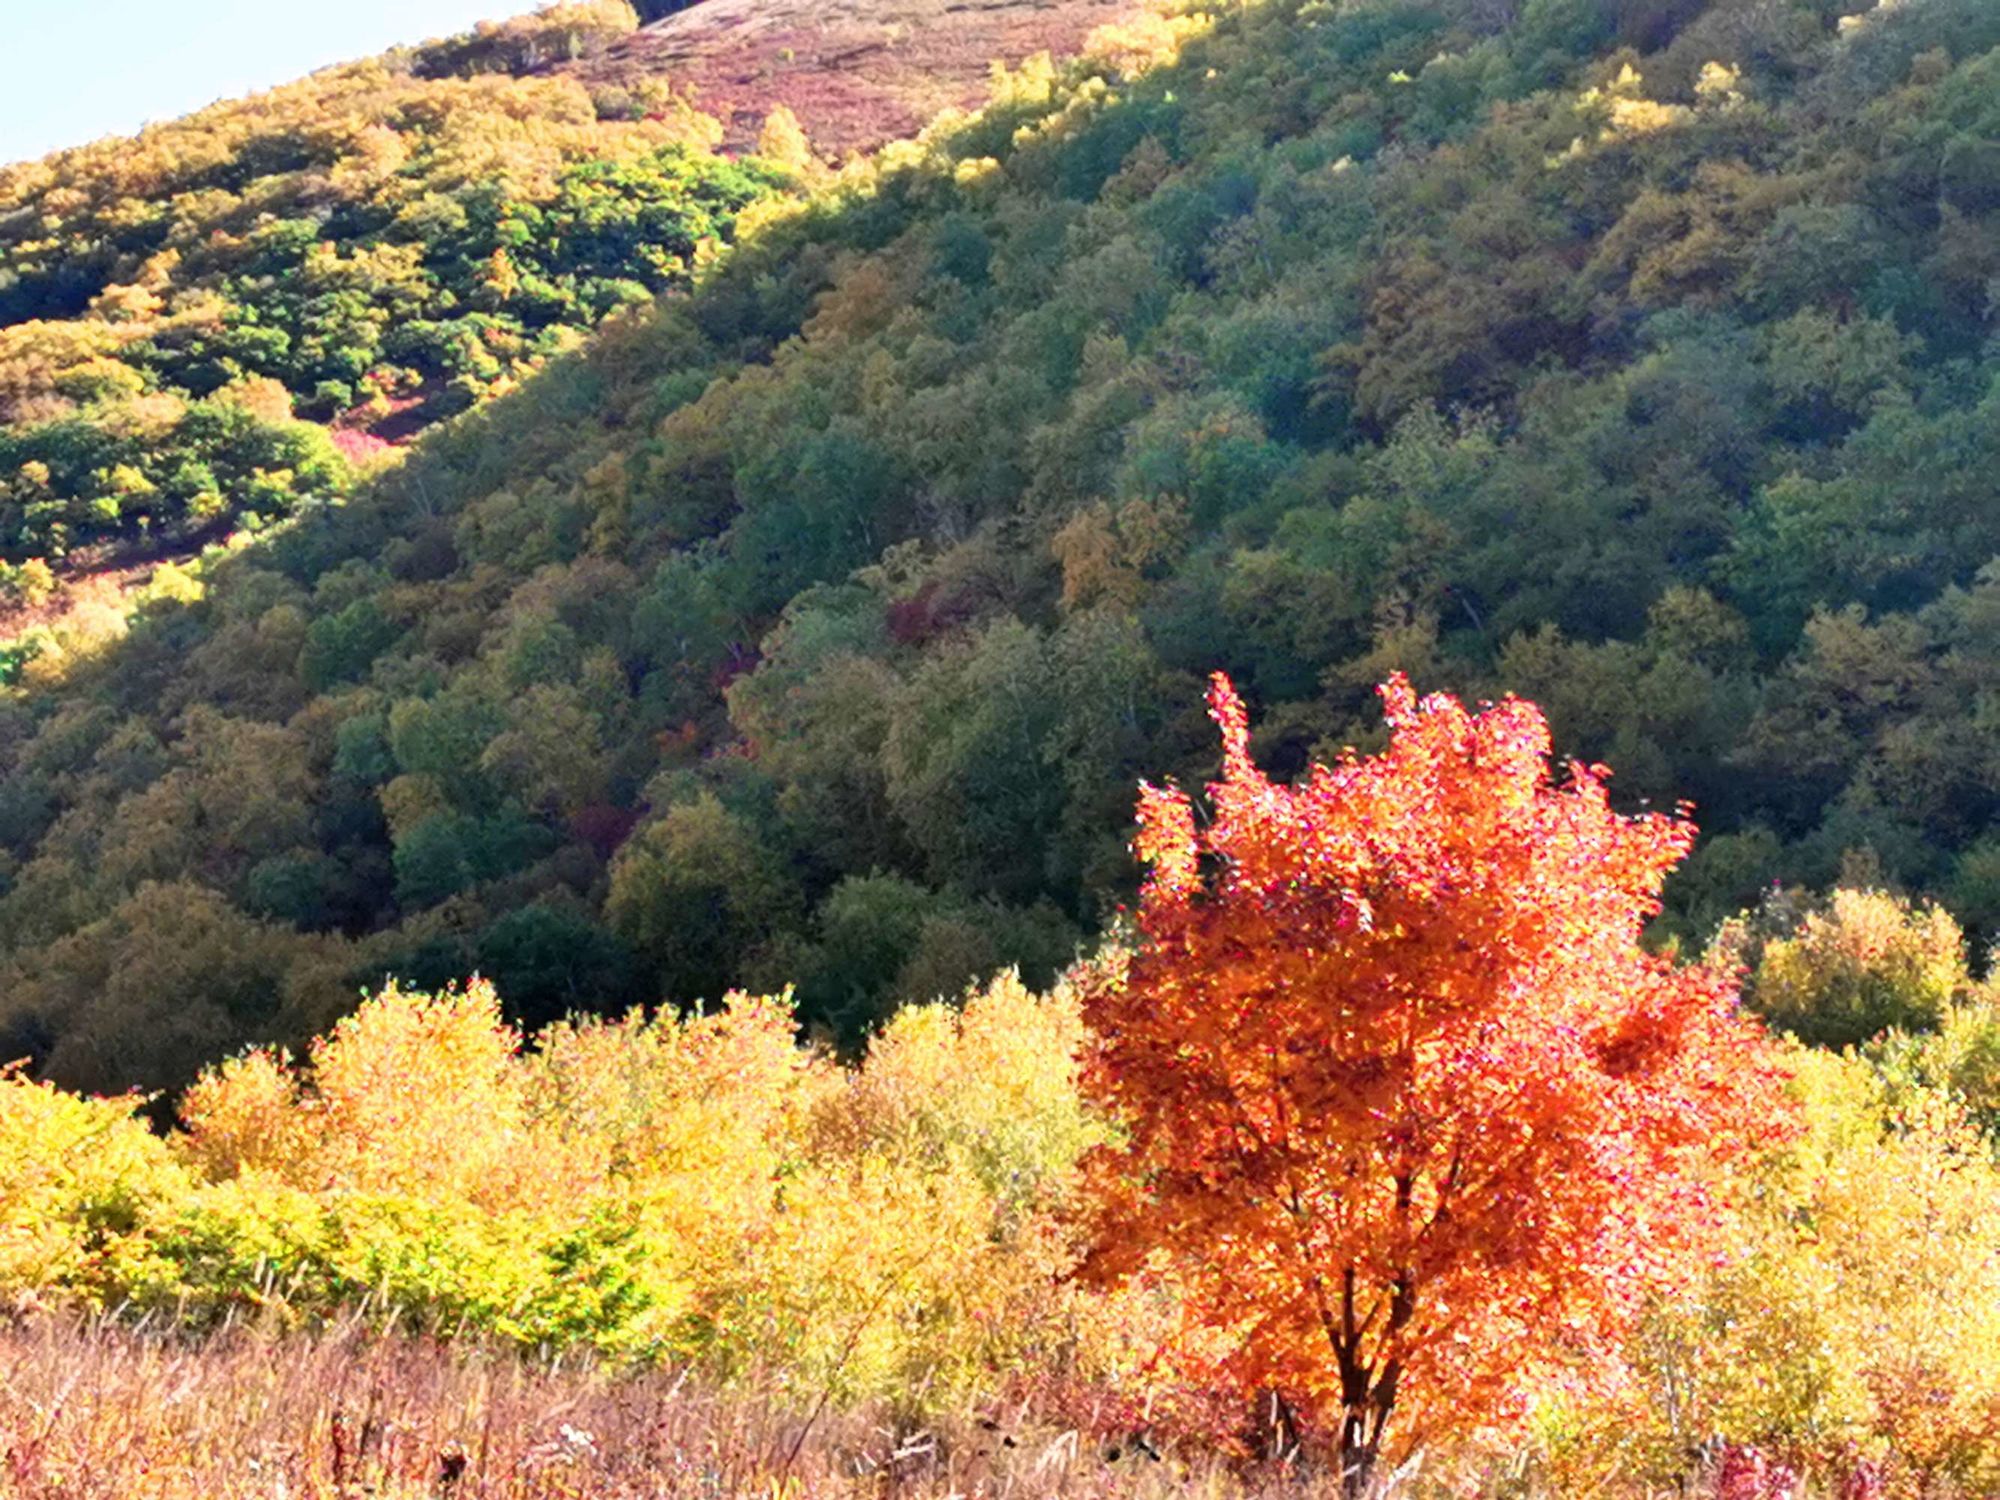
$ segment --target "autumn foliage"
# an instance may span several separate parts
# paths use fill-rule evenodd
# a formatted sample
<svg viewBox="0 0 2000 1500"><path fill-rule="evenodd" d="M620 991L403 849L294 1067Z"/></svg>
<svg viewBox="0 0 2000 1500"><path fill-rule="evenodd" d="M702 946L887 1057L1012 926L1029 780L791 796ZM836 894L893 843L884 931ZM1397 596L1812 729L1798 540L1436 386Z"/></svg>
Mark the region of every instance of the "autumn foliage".
<svg viewBox="0 0 2000 1500"><path fill-rule="evenodd" d="M195 1325L247 1314L272 1327L299 1327L358 1307L425 1331L478 1334L531 1347L587 1347L624 1362L694 1362L721 1380L766 1375L775 1386L854 1399L920 1390L943 1398L1010 1361L1044 1357L1074 1341L1073 1295L1050 1293L1067 1253L1054 1209L1094 1131L1074 1084L1080 1025L1068 990L1041 997L1005 975L955 1004L908 1008L881 1032L865 1070L800 1045L789 998L734 995L710 1014L571 1021L545 1028L526 1050L484 980L430 995L390 986L297 1059L257 1049L207 1072L179 1103L183 1128L158 1136L132 1115L139 1098L85 1099L0 1068L0 1296L164 1311Z"/></svg>
<svg viewBox="0 0 2000 1500"><path fill-rule="evenodd" d="M1540 714L1515 700L1476 713L1390 683L1388 749L1278 787L1251 764L1243 707L1218 684L1226 763L1206 827L1180 792L1145 790L1139 850L1151 864L1135 947L1113 947L1040 996L1012 976L891 1017L858 1060L801 1044L788 997L731 996L715 1010L511 1027L486 981L428 994L391 985L303 1053L253 1049L212 1069L175 1102L182 1127L159 1135L134 1114L144 1097L85 1098L0 1068L0 1298L270 1329L371 1324L682 1366L706 1383L828 1416L880 1399L922 1421L999 1402L1124 1452L1244 1453L1246 1397L1255 1397L1260 1446L1382 1494L1776 1493L1802 1473L1827 1494L1957 1498L2000 1491L2000 1168L1979 1128L2000 1113L2000 985L1972 977L1956 930L1885 892L1838 892L1823 912L1776 896L1690 967L1645 952L1639 930L1690 832L1682 819L1614 814L1599 768L1552 777ZM1944 1012L1932 1032L1887 1031L1841 1056L1766 1035L1730 992L1738 968L1750 1001L1780 1020Z"/></svg>
<svg viewBox="0 0 2000 1500"><path fill-rule="evenodd" d="M1151 867L1138 915L1144 942L1124 976L1087 986L1084 1013L1097 1038L1085 1086L1122 1119L1128 1135L1093 1162L1102 1198L1090 1271L1117 1280L1150 1267L1180 1285L1190 1327L1207 1335L1212 1378L1278 1395L1337 1442L1350 1494L1363 1491L1376 1460L1495 1417L1537 1359L1621 1335L1707 1236L1714 1167L1783 1133L1782 1075L1758 1025L1739 1016L1729 974L1652 956L1639 942L1665 876L1689 849L1692 825L1667 815L1621 816L1609 807L1603 768L1579 766L1552 780L1548 727L1534 706L1512 698L1474 713L1444 695L1419 701L1399 676L1383 689L1392 736L1385 753L1318 768L1294 789L1272 783L1253 763L1244 707L1224 677L1210 696L1226 756L1205 829L1184 792L1147 788L1136 849Z"/></svg>

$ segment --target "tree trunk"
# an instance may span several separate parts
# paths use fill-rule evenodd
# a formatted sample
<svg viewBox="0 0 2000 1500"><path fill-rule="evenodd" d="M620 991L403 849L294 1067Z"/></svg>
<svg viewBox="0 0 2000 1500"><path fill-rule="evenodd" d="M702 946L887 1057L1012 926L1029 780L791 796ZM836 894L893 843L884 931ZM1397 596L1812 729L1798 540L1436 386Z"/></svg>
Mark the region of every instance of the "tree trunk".
<svg viewBox="0 0 2000 1500"><path fill-rule="evenodd" d="M1341 1492L1345 1500L1363 1500L1368 1493L1380 1444L1383 1409L1380 1403L1381 1387L1372 1385L1364 1369L1343 1370L1345 1408L1341 1425L1337 1460L1341 1477Z"/></svg>
<svg viewBox="0 0 2000 1500"><path fill-rule="evenodd" d="M1392 1361L1372 1384L1361 1374L1359 1400L1350 1396L1342 1422L1339 1452L1343 1500L1364 1500L1369 1495L1387 1423L1397 1397L1400 1380L1400 1363Z"/></svg>
<svg viewBox="0 0 2000 1500"><path fill-rule="evenodd" d="M1292 1407L1276 1387L1267 1387L1258 1391L1251 1401L1247 1429L1255 1451L1265 1463L1286 1463L1297 1455L1299 1441L1297 1423Z"/></svg>
<svg viewBox="0 0 2000 1500"><path fill-rule="evenodd" d="M1351 1416L1343 1422L1342 1437L1339 1455L1343 1500L1366 1500L1376 1460L1376 1446L1368 1441L1361 1429L1365 1424Z"/></svg>

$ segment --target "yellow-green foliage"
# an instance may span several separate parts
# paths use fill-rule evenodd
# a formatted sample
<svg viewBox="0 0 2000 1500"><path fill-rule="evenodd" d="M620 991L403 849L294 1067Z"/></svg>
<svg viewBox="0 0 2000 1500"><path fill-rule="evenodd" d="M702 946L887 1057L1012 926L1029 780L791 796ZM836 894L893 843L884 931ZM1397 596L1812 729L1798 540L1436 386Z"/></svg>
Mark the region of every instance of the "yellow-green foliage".
<svg viewBox="0 0 2000 1500"><path fill-rule="evenodd" d="M183 1100L184 1131L158 1140L118 1105L84 1100L9 1077L0 1121L0 1166L39 1163L7 1172L0 1289L80 1286L114 1295L214 1307L251 1304L293 1320L364 1300L442 1328L476 1327L528 1342L586 1341L617 1355L701 1359L728 1373L762 1369L847 1395L953 1387L1064 1332L1064 1303L1048 1289L1067 1257L1053 1211L1092 1132L1073 1083L1080 1022L1067 990L1042 998L1007 975L957 1007L929 1005L899 1015L858 1070L798 1046L789 998L734 996L713 1015L562 1023L524 1052L488 983L428 996L391 986L315 1044L303 1068L281 1053L254 1051L207 1072Z"/></svg>
<svg viewBox="0 0 2000 1500"><path fill-rule="evenodd" d="M1068 1171L1094 1134L1076 1091L1073 1060L1082 1035L1079 1014L1066 988L1043 1000L1004 975L958 1011L944 1004L908 1008L889 1023L862 1069L831 1079L808 1113L800 1163L719 1303L719 1339L725 1349L781 1363L793 1378L851 1392L953 1386L1001 1358L1058 1335L1066 1308L1049 1283L1068 1262L1062 1238L1045 1214L1067 1185Z"/></svg>
<svg viewBox="0 0 2000 1500"><path fill-rule="evenodd" d="M0 603L35 608L45 604L57 590L55 574L44 559L32 557L19 564L0 562Z"/></svg>
<svg viewBox="0 0 2000 1500"><path fill-rule="evenodd" d="M165 1145L133 1116L135 1100L86 1099L32 1082L11 1069L0 1070L0 1290L63 1289L93 1298L152 1277L143 1228L169 1209L189 1188L189 1177Z"/></svg>
<svg viewBox="0 0 2000 1500"><path fill-rule="evenodd" d="M1884 1069L1894 1078L1908 1072L1917 1084L1943 1090L1958 1100L1989 1135L2000 1123L2000 984L1991 976L1967 992L1963 1000L1950 1008L1932 1034L1914 1037L1894 1035L1875 1050Z"/></svg>
<svg viewBox="0 0 2000 1500"><path fill-rule="evenodd" d="M1080 1019L1070 990L1062 986L1048 1000L1036 1000L1013 975L1003 975L960 1010L942 1005L917 1006L898 1012L871 1046L866 1067L846 1076L843 1089L823 1104L816 1119L821 1150L833 1155L872 1150L964 1159L988 1192L1013 1207L1033 1204L1050 1190L1049 1174L1069 1164L1095 1136L1076 1093L1073 1058L1083 1038Z"/></svg>
<svg viewBox="0 0 2000 1500"><path fill-rule="evenodd" d="M1941 1021L1952 1002L1969 984L1962 931L1949 913L1934 905L1918 907L1879 890L1836 889L1825 911L1808 914L1795 934L1767 942L1751 976L1748 991L1752 1004L1775 1024L1815 1044L1839 1046L1861 1042L1891 1027L1929 1031Z"/></svg>
<svg viewBox="0 0 2000 1500"><path fill-rule="evenodd" d="M1664 1478L1681 1469L1690 1448L1717 1436L1804 1458L1823 1472L1871 1463L1898 1494L1992 1493L2000 1478L2000 1166L1953 1101L1924 1089L1891 1089L1862 1058L1798 1048L1790 1059L1806 1122L1801 1137L1734 1190L1735 1250L1702 1287L1656 1313L1617 1388L1577 1402L1548 1402L1546 1431L1570 1480L1636 1465Z"/></svg>

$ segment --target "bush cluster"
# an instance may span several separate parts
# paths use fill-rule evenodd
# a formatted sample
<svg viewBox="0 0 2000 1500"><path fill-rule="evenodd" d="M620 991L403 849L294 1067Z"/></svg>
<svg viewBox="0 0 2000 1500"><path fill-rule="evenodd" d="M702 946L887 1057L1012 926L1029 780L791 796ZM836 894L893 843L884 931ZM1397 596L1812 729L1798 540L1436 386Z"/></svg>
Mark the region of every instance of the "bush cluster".
<svg viewBox="0 0 2000 1500"><path fill-rule="evenodd" d="M1017 1358L1063 1358L1075 1337L1073 1310L1047 1290L1067 1251L1056 1220L1076 1158L1094 1136L1073 1082L1078 1020L1067 992L1037 997L1009 977L953 1007L906 1011L880 1038L860 1071L799 1048L787 1000L737 996L712 1015L577 1022L544 1030L525 1051L486 982L431 995L388 988L313 1047L303 1068L279 1052L253 1051L204 1074L180 1103L182 1127L161 1138L132 1116L131 1100L80 1099L10 1073L0 1085L0 1286L63 1292L104 1304L170 1307L197 1321L235 1309L294 1325L361 1304L441 1332L474 1331L530 1346L585 1345L626 1360L701 1362L721 1375L774 1370L788 1383L849 1398L928 1389L943 1395Z"/></svg>

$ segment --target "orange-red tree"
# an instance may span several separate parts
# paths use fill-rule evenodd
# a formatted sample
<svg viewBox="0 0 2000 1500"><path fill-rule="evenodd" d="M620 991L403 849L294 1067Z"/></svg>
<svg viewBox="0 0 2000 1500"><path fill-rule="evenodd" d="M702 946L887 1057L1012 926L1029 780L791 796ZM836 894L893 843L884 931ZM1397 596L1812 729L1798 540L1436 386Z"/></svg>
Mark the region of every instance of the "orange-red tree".
<svg viewBox="0 0 2000 1500"><path fill-rule="evenodd" d="M1347 1493L1365 1492L1395 1412L1394 1452L1494 1418L1535 1360L1629 1328L1645 1297L1702 1246L1717 1163L1783 1130L1782 1072L1758 1024L1740 1017L1727 973L1675 965L1642 949L1639 933L1694 832L1680 817L1618 815L1607 803L1603 768L1578 766L1553 779L1547 725L1535 706L1512 698L1474 713L1444 695L1419 702L1400 676L1382 688L1393 738L1383 754L1318 768L1295 788L1273 784L1252 764L1244 706L1221 676L1210 695L1226 752L1207 827L1180 790L1144 788L1136 849L1149 866L1138 915L1142 941L1127 970L1086 985L1085 1014L1095 1033L1086 1086L1124 1121L1126 1137L1094 1159L1095 1237L1085 1273L1113 1280L1165 1263L1182 1289L1192 1326L1226 1338L1208 1373L1247 1392L1277 1391L1337 1446Z"/></svg>

